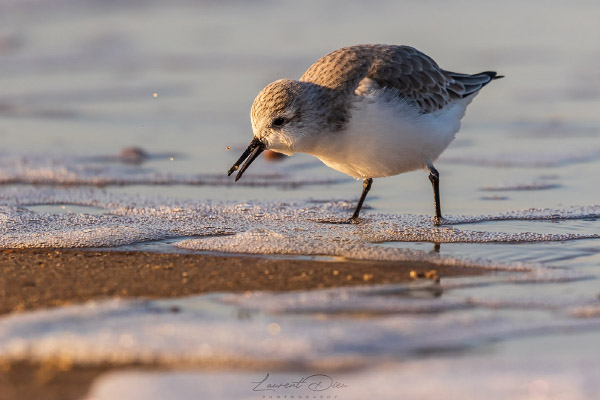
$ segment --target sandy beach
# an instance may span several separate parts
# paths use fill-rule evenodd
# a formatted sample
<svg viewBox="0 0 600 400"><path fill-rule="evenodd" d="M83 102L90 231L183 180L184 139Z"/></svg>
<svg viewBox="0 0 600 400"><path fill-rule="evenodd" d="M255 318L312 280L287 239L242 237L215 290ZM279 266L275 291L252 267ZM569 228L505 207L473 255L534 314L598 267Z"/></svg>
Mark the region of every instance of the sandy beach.
<svg viewBox="0 0 600 400"><path fill-rule="evenodd" d="M221 291L240 292L251 290L284 291L313 289L354 285L396 283L411 281L410 271L425 272L435 269L440 277L481 274L483 269L436 266L426 263L370 262L348 260L325 261L316 259L268 258L237 255L171 254L144 252L91 251L83 250L3 250L0 262L0 292L3 298L0 308L2 314L58 306L108 298L161 298L185 296Z"/></svg>
<svg viewBox="0 0 600 400"><path fill-rule="evenodd" d="M426 263L370 262L347 260L331 260L251 257L240 255L170 254L146 252L126 252L83 250L45 250L4 250L0 259L0 292L2 296L0 312L4 314L112 298L166 298L222 291L239 292L254 290L283 291L299 290L379 283L397 283L412 281L411 273L423 273L435 269L439 277L482 274L483 269L435 266ZM118 368L134 367L157 369L159 365L74 365L64 360L40 364L30 362L0 363L0 400L13 400L43 398L49 400L62 400L78 399L85 395L91 382L101 373Z"/></svg>

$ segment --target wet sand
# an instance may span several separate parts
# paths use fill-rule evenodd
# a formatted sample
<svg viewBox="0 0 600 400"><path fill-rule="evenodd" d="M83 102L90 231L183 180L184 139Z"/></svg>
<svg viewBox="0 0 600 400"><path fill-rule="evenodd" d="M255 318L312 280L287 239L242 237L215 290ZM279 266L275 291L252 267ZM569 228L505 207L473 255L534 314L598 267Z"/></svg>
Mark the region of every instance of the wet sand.
<svg viewBox="0 0 600 400"><path fill-rule="evenodd" d="M77 303L106 298L165 298L223 291L235 292L251 290L269 290L276 291L303 290L351 285L407 282L411 280L411 270L420 273L435 269L442 280L449 276L481 274L485 271L472 268L442 267L424 263L384 262L369 262L346 260L294 259L196 254L169 254L161 253L72 250L5 250L0 252L0 312L4 314ZM28 362L8 363L0 361L0 399L79 399L86 393L90 385L98 375L111 369L128 367L159 368L160 366L105 365L89 366L72 365L67 361L38 364Z"/></svg>
<svg viewBox="0 0 600 400"><path fill-rule="evenodd" d="M424 272L435 269L440 277L481 274L485 271L474 268L442 267L424 263L388 262L371 262L348 260L291 259L197 254L173 254L142 252L89 251L84 250L5 250L0 253L0 313L16 312L83 302L103 298L159 298L183 296L213 292L236 292L253 290L289 291L366 284L397 283L411 281L410 271Z"/></svg>

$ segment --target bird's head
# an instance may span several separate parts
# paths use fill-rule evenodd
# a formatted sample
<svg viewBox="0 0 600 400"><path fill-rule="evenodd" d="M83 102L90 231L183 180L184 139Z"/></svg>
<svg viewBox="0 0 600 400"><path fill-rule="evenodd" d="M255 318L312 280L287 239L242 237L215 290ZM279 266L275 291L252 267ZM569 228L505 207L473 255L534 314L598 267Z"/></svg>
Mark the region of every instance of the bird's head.
<svg viewBox="0 0 600 400"><path fill-rule="evenodd" d="M310 140L318 135L322 129L322 122L326 114L325 105L321 87L310 83L293 80L282 79L271 83L262 90L255 99L251 111L251 119L254 138L240 158L229 171L229 175L239 169L236 179L237 181L250 164L256 159L261 152L268 149L285 154L291 155L296 152L309 152L314 140ZM246 161L240 168L239 166L245 159Z"/></svg>

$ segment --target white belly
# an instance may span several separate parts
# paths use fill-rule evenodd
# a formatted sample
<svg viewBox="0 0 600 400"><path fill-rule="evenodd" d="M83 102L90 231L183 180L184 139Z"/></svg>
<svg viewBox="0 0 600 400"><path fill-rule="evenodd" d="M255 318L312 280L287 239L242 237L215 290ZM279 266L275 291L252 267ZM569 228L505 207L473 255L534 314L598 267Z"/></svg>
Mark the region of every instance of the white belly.
<svg viewBox="0 0 600 400"><path fill-rule="evenodd" d="M424 168L438 158L452 141L460 127L460 120L464 115L466 107L474 96L460 100L435 113L427 114L418 114L415 109L403 102L390 102L371 96L361 96L352 110L350 120L344 131L326 134L310 152L330 167L356 178L373 178L384 177Z"/></svg>

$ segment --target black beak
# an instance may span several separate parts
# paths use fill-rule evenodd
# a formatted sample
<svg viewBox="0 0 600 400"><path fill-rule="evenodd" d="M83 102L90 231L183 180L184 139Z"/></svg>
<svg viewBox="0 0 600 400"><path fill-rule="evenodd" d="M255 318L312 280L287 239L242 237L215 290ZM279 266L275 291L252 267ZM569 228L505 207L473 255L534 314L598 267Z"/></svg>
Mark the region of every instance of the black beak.
<svg viewBox="0 0 600 400"><path fill-rule="evenodd" d="M231 176L232 173L239 169L239 171L235 177L235 181L239 180L244 172L249 166L265 149L266 145L257 138L254 138L238 160L232 167L228 172L228 176ZM240 169L239 165L245 160L246 160Z"/></svg>

